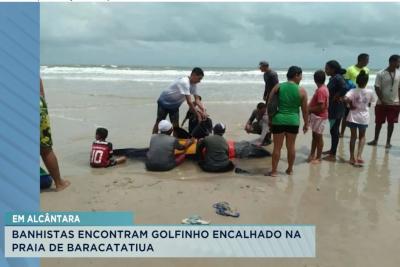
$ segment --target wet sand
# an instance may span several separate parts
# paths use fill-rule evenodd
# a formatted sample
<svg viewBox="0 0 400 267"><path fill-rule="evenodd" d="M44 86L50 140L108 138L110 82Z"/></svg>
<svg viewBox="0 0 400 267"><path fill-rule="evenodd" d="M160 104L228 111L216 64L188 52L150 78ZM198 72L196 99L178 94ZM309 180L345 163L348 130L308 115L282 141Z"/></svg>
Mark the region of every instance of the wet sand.
<svg viewBox="0 0 400 267"><path fill-rule="evenodd" d="M340 141L338 155L341 159L334 163L324 161L317 166L305 163L310 148L311 133L304 135L300 133L296 142L297 156L293 176L284 175L287 164L285 149L279 164L280 176L273 178L262 175L270 169L271 158L244 160L235 161L239 167L251 170L257 174L248 176L231 173L221 174L205 174L192 162L188 161L176 169L166 173L147 173L142 162L130 160L124 165L106 169L91 169L88 164L91 144L96 126L106 126L109 130L109 141L113 142L114 148L147 147L156 112L156 107L152 99L145 99L98 96L53 91L49 88L46 92L49 109L55 150L59 160L62 175L73 183L64 192L41 192L41 206L43 211L134 211L136 224L179 224L182 219L192 214L198 214L216 224L315 224L317 257L313 259L260 259L144 259L134 258L114 259L110 258L42 259L41 266L112 266L116 267L129 266L260 266L355 267L378 266L393 267L399 265L400 223L400 128L396 125L392 140L393 148L385 151L386 124L382 130L379 147L366 146L364 151L365 167L356 168L344 162L348 159L349 129ZM257 136L246 134L242 129L255 104L208 104L207 108L214 122L223 121L227 126L226 139L249 140ZM227 201L242 214L239 218L222 217L214 213L212 204L219 201ZM367 132L367 141L372 140L374 127L372 123ZM326 149L331 145L327 129L324 139ZM184 105L181 109L181 119L187 109ZM272 145L266 148L272 151Z"/></svg>

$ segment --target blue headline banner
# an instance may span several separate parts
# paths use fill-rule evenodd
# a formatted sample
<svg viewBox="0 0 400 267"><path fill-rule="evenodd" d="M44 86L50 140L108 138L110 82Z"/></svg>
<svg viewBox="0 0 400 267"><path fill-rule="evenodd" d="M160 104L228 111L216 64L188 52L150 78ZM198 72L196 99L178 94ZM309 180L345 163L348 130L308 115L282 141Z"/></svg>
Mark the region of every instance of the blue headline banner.
<svg viewBox="0 0 400 267"><path fill-rule="evenodd" d="M11 226L75 226L129 226L133 224L133 213L129 212L6 212L6 225Z"/></svg>
<svg viewBox="0 0 400 267"><path fill-rule="evenodd" d="M0 146L1 150L0 159L0 228L0 239L4 241L4 214L8 211L34 211L39 210L39 88L40 50L40 30L39 3L0 3L0 130ZM0 267L37 267L40 263L38 259L27 258L21 259L4 259L4 242L0 242L0 248L2 255L0 259Z"/></svg>

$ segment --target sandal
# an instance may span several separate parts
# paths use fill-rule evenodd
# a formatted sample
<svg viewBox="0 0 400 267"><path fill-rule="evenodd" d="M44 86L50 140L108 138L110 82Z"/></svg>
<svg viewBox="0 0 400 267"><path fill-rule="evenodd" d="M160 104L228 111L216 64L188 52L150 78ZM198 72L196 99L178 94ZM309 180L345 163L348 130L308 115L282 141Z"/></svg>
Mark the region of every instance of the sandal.
<svg viewBox="0 0 400 267"><path fill-rule="evenodd" d="M217 214L225 216L238 217L240 216L240 213L236 211L232 211L232 210L229 205L229 203L225 202L220 202L213 204L213 206L216 210L216 212Z"/></svg>
<svg viewBox="0 0 400 267"><path fill-rule="evenodd" d="M202 218L198 215L193 215L189 217L182 220L182 224L195 225L207 225L211 223L208 221L202 220Z"/></svg>

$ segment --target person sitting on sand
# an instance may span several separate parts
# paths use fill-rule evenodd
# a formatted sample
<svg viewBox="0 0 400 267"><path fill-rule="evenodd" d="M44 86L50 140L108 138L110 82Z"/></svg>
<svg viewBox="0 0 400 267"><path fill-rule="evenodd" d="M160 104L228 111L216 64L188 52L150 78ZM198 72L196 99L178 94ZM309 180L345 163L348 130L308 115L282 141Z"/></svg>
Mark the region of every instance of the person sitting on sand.
<svg viewBox="0 0 400 267"><path fill-rule="evenodd" d="M345 101L350 104L350 111L347 117L347 126L351 129L350 150L350 158L349 163L353 165L362 165L364 162L361 155L364 147L365 141L365 136L366 130L368 126L369 120L369 107L375 99L373 90L366 88L369 78L367 73L362 69L360 73L357 77L356 82L358 86L357 88L349 91L345 96ZM357 128L359 132L359 137L357 157L355 157L355 145L357 137Z"/></svg>
<svg viewBox="0 0 400 267"><path fill-rule="evenodd" d="M151 171L166 171L170 170L179 165L185 160L185 153L180 154L175 156L175 149L180 150L186 150L195 140L187 140L184 145L180 144L177 138L170 135L173 133L173 127L170 121L165 120L161 120L158 125L158 128L160 132L159 134L155 134L151 137L149 150L147 154L146 164L146 168Z"/></svg>
<svg viewBox="0 0 400 267"><path fill-rule="evenodd" d="M52 147L53 144L52 139L50 125L50 119L48 113L47 104L45 100L44 88L41 78L40 81L40 154L44 164L54 181L56 187L56 191L60 191L64 189L70 185L69 181L61 178L58 162L57 158Z"/></svg>
<svg viewBox="0 0 400 267"><path fill-rule="evenodd" d="M299 129L300 121L299 108L301 107L302 114L304 122L303 131L305 134L308 129L307 93L303 87L299 86L299 84L302 78L302 69L296 66L292 66L288 69L287 76L288 81L283 83L277 84L272 90L270 94L268 103L271 102L275 94L278 94L279 100L279 105L278 112L272 117L271 124L271 130L273 137L274 144L272 158L272 170L265 175L273 176L277 176L277 169L284 140L286 140L288 166L286 173L290 175L293 173L293 167L296 155L295 148L295 142Z"/></svg>
<svg viewBox="0 0 400 267"><path fill-rule="evenodd" d="M323 134L328 118L329 95L329 91L325 84L326 76L324 70L319 70L314 73L314 81L317 86L317 88L309 104L308 108L311 130L312 128L312 141L310 154L308 158L308 162L313 163L320 163L322 155L323 145Z"/></svg>
<svg viewBox="0 0 400 267"><path fill-rule="evenodd" d="M256 109L254 109L244 128L247 133L257 134L262 135L256 141L257 146L258 145L267 145L271 144L271 134L269 129L268 122L267 106L265 103L262 102L258 103Z"/></svg>
<svg viewBox="0 0 400 267"><path fill-rule="evenodd" d="M90 163L91 167L96 168L104 168L117 165L125 162L127 157L123 156L117 157L113 157L113 147L111 142L107 142L106 139L108 135L108 129L100 127L96 129L95 138L96 140L93 142L91 152L90 159Z"/></svg>
<svg viewBox="0 0 400 267"><path fill-rule="evenodd" d="M197 149L198 153L202 154L204 149L205 153L204 156L204 160L199 161L199 165L202 170L206 172L227 172L233 170L234 166L232 162L229 159L229 151L228 144L223 135L225 132L225 126L221 123L216 123L213 129L214 135L205 137L198 142Z"/></svg>

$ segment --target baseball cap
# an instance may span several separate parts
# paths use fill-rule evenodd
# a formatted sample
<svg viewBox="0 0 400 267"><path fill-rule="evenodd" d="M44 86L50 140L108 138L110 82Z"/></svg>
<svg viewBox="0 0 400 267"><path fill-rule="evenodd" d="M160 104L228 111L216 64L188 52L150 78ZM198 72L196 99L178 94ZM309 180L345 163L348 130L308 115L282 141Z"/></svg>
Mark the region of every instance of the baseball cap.
<svg viewBox="0 0 400 267"><path fill-rule="evenodd" d="M225 133L225 129L226 129L224 124L222 123L219 123L215 124L213 129L214 133L221 134Z"/></svg>
<svg viewBox="0 0 400 267"><path fill-rule="evenodd" d="M260 68L262 66L267 66L268 68L269 64L267 61L260 61L259 64Z"/></svg>
<svg viewBox="0 0 400 267"><path fill-rule="evenodd" d="M158 125L159 130L162 132L167 132L172 129L172 124L167 120L161 120Z"/></svg>

